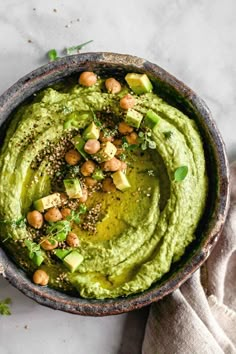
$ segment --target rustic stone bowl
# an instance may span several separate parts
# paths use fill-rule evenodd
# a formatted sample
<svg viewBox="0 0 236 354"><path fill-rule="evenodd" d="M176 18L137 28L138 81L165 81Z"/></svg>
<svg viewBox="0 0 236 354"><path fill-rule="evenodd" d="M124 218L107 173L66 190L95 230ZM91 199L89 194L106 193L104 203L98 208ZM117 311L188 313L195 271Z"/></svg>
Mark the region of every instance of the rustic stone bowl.
<svg viewBox="0 0 236 354"><path fill-rule="evenodd" d="M206 210L197 230L197 240L186 250L185 255L179 263L175 264L167 275L144 292L131 296L105 300L93 300L70 296L49 288L35 285L22 270L18 268L12 259L0 247L0 273L13 285L29 297L41 304L52 308L76 314L94 316L113 315L138 309L162 298L172 292L187 280L206 260L219 237L226 218L229 201L229 171L224 144L209 110L204 102L188 87L160 67L138 57L111 53L85 53L66 57L41 67L22 78L0 97L0 144L2 142L10 116L14 109L30 96L39 90L72 75L76 75L85 70L94 71L100 75L123 76L127 72L146 73L153 82L157 93L174 106L178 108L196 121L203 137L209 180L209 192Z"/></svg>

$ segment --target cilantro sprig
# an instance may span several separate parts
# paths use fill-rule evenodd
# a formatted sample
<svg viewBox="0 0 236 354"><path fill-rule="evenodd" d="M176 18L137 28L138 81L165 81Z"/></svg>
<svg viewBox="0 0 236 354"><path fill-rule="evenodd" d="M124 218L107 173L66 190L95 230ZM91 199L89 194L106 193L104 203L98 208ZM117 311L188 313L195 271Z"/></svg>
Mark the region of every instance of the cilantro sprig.
<svg viewBox="0 0 236 354"><path fill-rule="evenodd" d="M6 298L6 299L0 301L0 314L3 315L11 315L11 311L9 306L12 302L10 298Z"/></svg>
<svg viewBox="0 0 236 354"><path fill-rule="evenodd" d="M85 46L94 41L92 40L90 40L88 41L78 45L69 47L65 49L65 51L67 55L71 55L79 53L80 50Z"/></svg>

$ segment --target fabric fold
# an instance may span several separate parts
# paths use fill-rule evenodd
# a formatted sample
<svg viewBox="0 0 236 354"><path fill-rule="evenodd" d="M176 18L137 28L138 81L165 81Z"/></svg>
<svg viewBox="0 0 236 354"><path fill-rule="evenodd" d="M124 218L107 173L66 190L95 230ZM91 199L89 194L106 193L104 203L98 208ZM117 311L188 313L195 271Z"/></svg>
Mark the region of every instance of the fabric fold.
<svg viewBox="0 0 236 354"><path fill-rule="evenodd" d="M236 161L231 166L231 203L228 216L223 231L217 244L213 250L209 258L202 269L202 274L206 272L206 280L200 276L200 270L197 271L182 287L160 301L152 305L146 326L142 349L142 354L219 354L223 353L228 354L236 354L236 348L236 252Z"/></svg>

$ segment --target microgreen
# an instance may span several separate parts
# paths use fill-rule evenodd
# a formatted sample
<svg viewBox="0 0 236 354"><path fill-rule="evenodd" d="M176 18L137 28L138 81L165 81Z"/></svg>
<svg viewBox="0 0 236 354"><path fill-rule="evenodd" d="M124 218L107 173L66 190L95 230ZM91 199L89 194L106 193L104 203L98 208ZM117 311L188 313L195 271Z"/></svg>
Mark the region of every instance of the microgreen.
<svg viewBox="0 0 236 354"><path fill-rule="evenodd" d="M115 137L113 136L117 135L118 131L117 132L117 127L113 128L115 129L108 129L106 128L102 129L104 136L105 137Z"/></svg>
<svg viewBox="0 0 236 354"><path fill-rule="evenodd" d="M51 242L56 241L61 242L65 240L67 235L71 230L71 226L69 221L67 220L62 220L64 221L50 222L46 230L47 234L46 240L47 239L48 239L50 243L54 244Z"/></svg>
<svg viewBox="0 0 236 354"><path fill-rule="evenodd" d="M186 166L181 166L177 168L174 173L174 178L176 182L180 182L184 180L188 173L188 167Z"/></svg>
<svg viewBox="0 0 236 354"><path fill-rule="evenodd" d="M48 239L50 243L52 243L56 241L61 242L65 240L67 235L71 230L71 222L73 221L78 224L80 223L80 215L85 213L87 211L87 207L83 204L81 204L78 211L76 211L72 210L69 216L67 216L66 220L59 221L55 222L50 222L47 228L47 235L46 239Z"/></svg>
<svg viewBox="0 0 236 354"><path fill-rule="evenodd" d="M29 252L29 258L32 259L35 257L39 257L42 256L42 258L44 254L40 247L40 244L38 244L30 240L26 239L25 238L24 243L27 248Z"/></svg>
<svg viewBox="0 0 236 354"><path fill-rule="evenodd" d="M128 158L132 159L130 160L135 160L135 158L133 154L131 153L139 147L137 144L128 144L128 143L125 137L122 137L122 148L125 152L119 155L120 160L124 161Z"/></svg>
<svg viewBox="0 0 236 354"><path fill-rule="evenodd" d="M79 53L80 50L85 46L94 41L92 40L90 40L86 42L79 45L74 46L66 48L65 51L67 55L72 55L78 53Z"/></svg>
<svg viewBox="0 0 236 354"><path fill-rule="evenodd" d="M154 149L156 148L156 144L155 141L152 140L152 133L148 130L144 131L146 132L141 131L138 133L139 141L141 145L140 145L142 150L146 150L147 148Z"/></svg>
<svg viewBox="0 0 236 354"><path fill-rule="evenodd" d="M155 176L155 174L153 170L148 170L147 172L149 176Z"/></svg>
<svg viewBox="0 0 236 354"><path fill-rule="evenodd" d="M50 50L49 50L47 54L50 61L54 61L58 59L59 58L57 53L56 49L52 49Z"/></svg>
<svg viewBox="0 0 236 354"><path fill-rule="evenodd" d="M6 299L0 301L0 314L3 315L11 315L10 307L9 306L11 303L12 302L10 298L6 298Z"/></svg>
<svg viewBox="0 0 236 354"><path fill-rule="evenodd" d="M0 220L0 225L1 223L4 224L8 224L14 227L15 228L20 228L24 227L26 222L26 218L23 216L21 217L17 220Z"/></svg>
<svg viewBox="0 0 236 354"><path fill-rule="evenodd" d="M127 156L126 155L125 153L121 153L119 156L119 158L121 161L125 161Z"/></svg>
<svg viewBox="0 0 236 354"><path fill-rule="evenodd" d="M81 204L78 211L76 211L72 210L69 216L67 216L67 220L69 221L73 221L77 223L78 224L79 224L81 220L80 219L80 215L84 214L85 212L86 214L87 208L84 204Z"/></svg>
<svg viewBox="0 0 236 354"><path fill-rule="evenodd" d="M132 151L138 148L138 145L136 144L129 144L124 136L123 138L122 136L122 149L128 151Z"/></svg>

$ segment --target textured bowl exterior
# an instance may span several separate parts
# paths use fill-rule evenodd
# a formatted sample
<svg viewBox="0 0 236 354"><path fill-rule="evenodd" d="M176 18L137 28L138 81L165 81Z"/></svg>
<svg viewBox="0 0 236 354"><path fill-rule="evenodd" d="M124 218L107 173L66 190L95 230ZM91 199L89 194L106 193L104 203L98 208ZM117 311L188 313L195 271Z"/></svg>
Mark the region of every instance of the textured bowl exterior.
<svg viewBox="0 0 236 354"><path fill-rule="evenodd" d="M86 70L94 71L102 75L122 75L129 71L145 73L151 78L158 93L164 92L164 98L196 120L202 135L207 157L207 166L211 189L208 199L209 211L204 220L201 233L200 241L184 260L160 282L154 284L147 290L138 294L116 299L94 300L70 296L46 287L40 287L34 284L23 271L16 266L13 260L8 257L4 250L0 246L0 273L13 285L29 297L41 304L55 309L81 315L98 316L112 315L135 310L159 300L176 289L188 279L206 260L219 237L226 219L229 203L229 169L224 144L208 108L201 98L183 83L158 66L140 58L128 55L102 52L80 54L66 57L41 67L22 78L4 93L0 98L0 120L1 132L4 132L9 117L16 107L33 94L39 90L62 79Z"/></svg>

